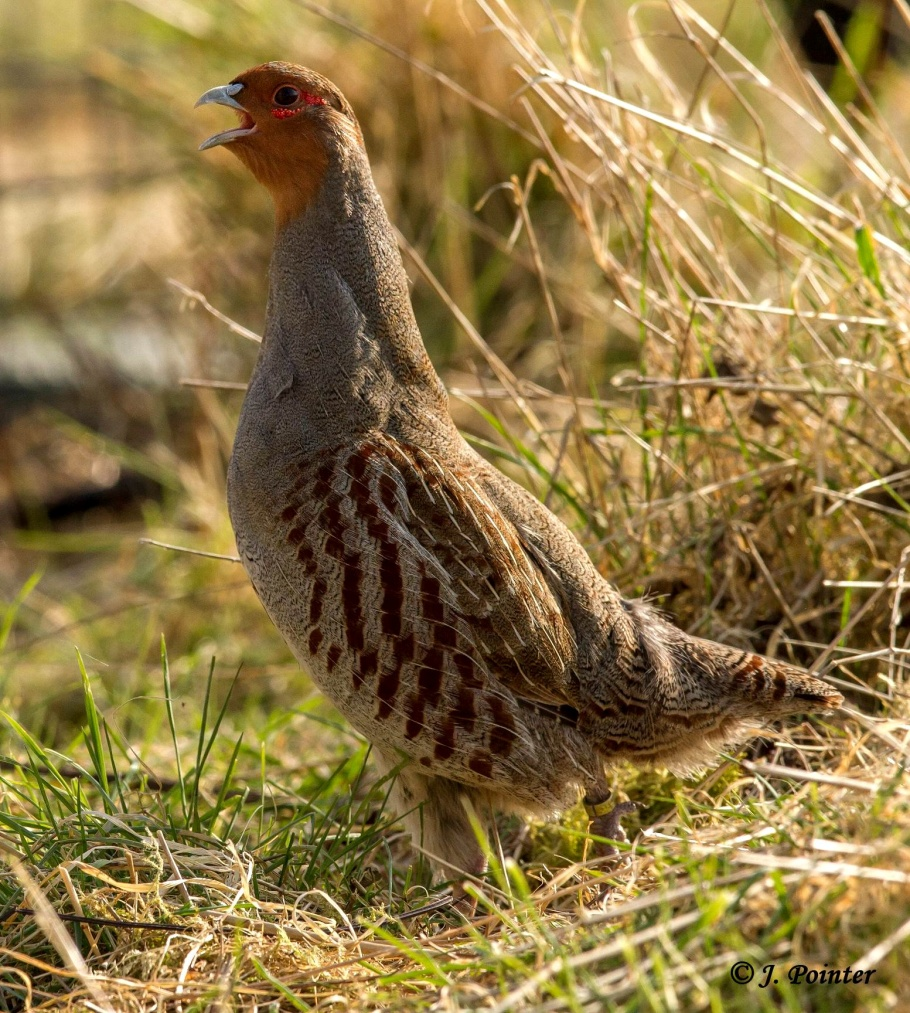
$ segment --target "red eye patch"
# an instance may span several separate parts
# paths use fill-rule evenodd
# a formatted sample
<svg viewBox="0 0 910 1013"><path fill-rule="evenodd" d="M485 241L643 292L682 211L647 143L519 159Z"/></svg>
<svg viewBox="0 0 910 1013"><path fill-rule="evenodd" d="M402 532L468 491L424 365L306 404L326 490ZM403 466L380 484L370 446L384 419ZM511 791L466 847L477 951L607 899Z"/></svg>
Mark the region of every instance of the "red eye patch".
<svg viewBox="0 0 910 1013"><path fill-rule="evenodd" d="M299 99L308 106L324 106L328 103L322 97L315 94L303 92ZM271 109L271 114L274 118L281 119L290 118L300 112L300 107L294 109L288 108L280 107Z"/></svg>

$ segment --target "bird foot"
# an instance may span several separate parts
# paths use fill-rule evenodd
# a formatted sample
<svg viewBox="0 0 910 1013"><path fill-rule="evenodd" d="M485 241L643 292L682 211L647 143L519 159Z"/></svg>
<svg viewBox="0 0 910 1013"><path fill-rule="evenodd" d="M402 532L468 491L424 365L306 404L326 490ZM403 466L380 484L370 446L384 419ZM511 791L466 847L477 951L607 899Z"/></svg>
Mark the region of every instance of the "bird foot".
<svg viewBox="0 0 910 1013"><path fill-rule="evenodd" d="M443 894L435 897L422 906L410 909L384 920L380 925L396 920L402 922L456 907L458 902L456 897L451 894Z"/></svg>
<svg viewBox="0 0 910 1013"><path fill-rule="evenodd" d="M454 911L471 921L476 911L477 900L473 897L459 884L454 884L450 892L437 895L421 906L414 908L385 917L378 922L378 927L385 927L398 922L405 922L442 911Z"/></svg>
<svg viewBox="0 0 910 1013"><path fill-rule="evenodd" d="M475 917L477 905L477 898L468 893L465 889L463 884L453 886L452 894L452 908L457 912L470 921Z"/></svg>
<svg viewBox="0 0 910 1013"><path fill-rule="evenodd" d="M612 793L608 793L601 801L595 801L585 796L584 805L590 819L589 834L608 839L606 843L596 842L594 846L595 857L609 857L618 856L620 852L614 843L609 842L628 843L628 837L620 821L625 816L632 814L640 808L639 804L627 800L612 804Z"/></svg>

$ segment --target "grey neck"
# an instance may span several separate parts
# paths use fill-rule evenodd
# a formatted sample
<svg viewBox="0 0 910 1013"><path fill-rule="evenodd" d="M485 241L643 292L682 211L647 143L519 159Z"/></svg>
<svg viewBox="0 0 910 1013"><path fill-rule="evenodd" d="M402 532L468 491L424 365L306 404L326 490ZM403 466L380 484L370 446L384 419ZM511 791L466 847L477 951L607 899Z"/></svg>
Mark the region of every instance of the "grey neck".
<svg viewBox="0 0 910 1013"><path fill-rule="evenodd" d="M432 429L448 418L446 393L427 356L414 318L407 281L393 232L371 176L366 157L360 150L333 158L317 198L304 214L278 230L270 270L270 292L263 346L249 388L243 416L264 413L273 424L270 438L284 444L287 440L297 453L337 444L373 429L414 431L415 419L430 420Z"/></svg>

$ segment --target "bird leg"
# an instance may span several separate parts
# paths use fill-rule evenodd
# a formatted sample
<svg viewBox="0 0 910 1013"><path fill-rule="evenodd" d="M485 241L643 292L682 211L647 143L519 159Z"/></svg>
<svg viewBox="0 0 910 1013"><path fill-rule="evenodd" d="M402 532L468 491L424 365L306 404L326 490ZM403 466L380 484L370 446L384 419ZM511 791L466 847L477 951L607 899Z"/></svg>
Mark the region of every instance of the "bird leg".
<svg viewBox="0 0 910 1013"><path fill-rule="evenodd" d="M585 794L583 804L590 821L588 830L590 834L625 844L628 838L620 822L621 818L634 812L639 808L638 804L627 800L614 803L612 790L605 788L599 788ZM619 850L615 845L596 843L594 854L598 857L607 857L619 855Z"/></svg>
<svg viewBox="0 0 910 1013"><path fill-rule="evenodd" d="M402 815L404 824L417 848L427 856L438 878L453 879L451 906L465 917L473 917L477 900L468 894L458 877L462 874L472 878L481 878L487 867L486 856L477 836L488 833L490 826L489 805L485 798L475 790L442 777L424 775L414 764L398 769L391 793L391 808ZM397 757L375 750L378 767L384 772L395 770Z"/></svg>

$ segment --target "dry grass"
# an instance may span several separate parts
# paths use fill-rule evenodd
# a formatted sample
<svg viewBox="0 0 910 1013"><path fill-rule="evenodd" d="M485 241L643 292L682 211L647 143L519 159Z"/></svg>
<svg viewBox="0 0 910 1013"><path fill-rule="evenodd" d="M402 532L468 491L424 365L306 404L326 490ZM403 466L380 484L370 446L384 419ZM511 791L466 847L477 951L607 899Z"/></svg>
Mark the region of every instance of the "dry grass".
<svg viewBox="0 0 910 1013"><path fill-rule="evenodd" d="M371 776L367 750L295 671L233 562L160 550L107 530L107 554L60 562L86 535L32 530L4 549L22 577L0 627L8 737L0 779L1 1009L201 1010L206 1009L583 1010L898 1009L909 1003L910 795L904 774L910 734L907 705L910 399L910 165L903 150L910 71L893 60L853 67L862 50L855 33L828 93L803 71L783 30L759 4L707 15L683 2L584 13L479 1L373 16L371 31L404 42L404 61L377 51L336 78L364 115L379 178L414 277L418 313L449 381L458 418L468 435L570 522L605 572L627 592L655 594L688 630L811 665L847 693L849 704L835 719L788 724L691 783L629 770L622 785L647 807L620 863L586 862L581 812L555 826L501 825L472 924L445 909L410 915L428 901L430 883L382 812L386 787ZM144 513L145 536L230 556L222 480L238 394L196 385L188 439L171 438L166 419L143 454L66 429L74 443L155 474L170 493ZM265 254L265 212L228 167L215 190L199 181L219 220L203 224L207 242L224 242L223 271L189 271L183 282L249 331L256 324L231 285ZM237 340L190 295L179 328L208 335L193 354L192 378L237 383L247 366L214 350ZM186 76L154 77L98 55L98 74L170 109ZM869 983L822 985L787 980L793 966L875 969ZM244 40L220 41L219 59L246 65ZM751 985L730 978L737 960L755 966ZM417 115L395 117L398 84ZM265 29L246 43L251 57L264 48ZM40 550L52 562L28 582ZM779 984L758 988L770 963Z"/></svg>

